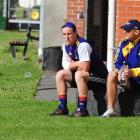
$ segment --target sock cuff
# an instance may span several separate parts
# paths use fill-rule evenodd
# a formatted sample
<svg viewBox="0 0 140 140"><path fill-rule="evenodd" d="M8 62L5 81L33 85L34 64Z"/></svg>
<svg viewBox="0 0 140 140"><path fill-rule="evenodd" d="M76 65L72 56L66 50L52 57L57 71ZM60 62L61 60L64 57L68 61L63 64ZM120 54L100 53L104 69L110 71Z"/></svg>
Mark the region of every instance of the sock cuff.
<svg viewBox="0 0 140 140"><path fill-rule="evenodd" d="M86 101L87 99L87 97L79 96L79 101Z"/></svg>
<svg viewBox="0 0 140 140"><path fill-rule="evenodd" d="M67 97L66 94L64 95L59 95L59 99L65 99Z"/></svg>

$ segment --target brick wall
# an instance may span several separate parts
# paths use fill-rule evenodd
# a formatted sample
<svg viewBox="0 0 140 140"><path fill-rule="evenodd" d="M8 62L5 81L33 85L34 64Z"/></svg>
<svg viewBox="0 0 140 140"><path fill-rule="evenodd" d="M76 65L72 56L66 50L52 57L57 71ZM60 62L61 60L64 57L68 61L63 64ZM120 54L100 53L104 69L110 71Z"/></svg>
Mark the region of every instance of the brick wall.
<svg viewBox="0 0 140 140"><path fill-rule="evenodd" d="M71 21L75 23L76 24L79 35L84 36L84 18L78 18L77 15L80 14L80 13L85 11L85 0L67 0L67 16L66 21Z"/></svg>
<svg viewBox="0 0 140 140"><path fill-rule="evenodd" d="M121 38L123 38L123 30L120 29L120 26L124 24L126 22L131 19L136 19L140 20L140 0L117 0L116 16L116 42L120 41Z"/></svg>
<svg viewBox="0 0 140 140"><path fill-rule="evenodd" d="M128 20L132 19L136 19L140 20L140 0L116 0L116 32L116 37L115 39L116 43L120 41L123 37L123 30L120 29L120 26L127 22ZM76 24L78 31L78 32L80 35L84 36L84 18L77 18L77 15L81 12L85 12L85 0L67 0L67 16L65 20L68 21L72 21Z"/></svg>

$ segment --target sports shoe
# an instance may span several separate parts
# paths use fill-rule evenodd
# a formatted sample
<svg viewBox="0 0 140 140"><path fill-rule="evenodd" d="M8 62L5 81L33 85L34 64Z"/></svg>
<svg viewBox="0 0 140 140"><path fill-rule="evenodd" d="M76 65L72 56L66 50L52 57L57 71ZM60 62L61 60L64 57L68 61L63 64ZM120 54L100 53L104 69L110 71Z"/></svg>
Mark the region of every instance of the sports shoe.
<svg viewBox="0 0 140 140"><path fill-rule="evenodd" d="M83 110L83 111L78 108L78 109L69 116L74 117L85 117L89 116L89 114L87 110Z"/></svg>
<svg viewBox="0 0 140 140"><path fill-rule="evenodd" d="M116 117L117 115L115 112L110 109L106 109L108 110L100 117Z"/></svg>
<svg viewBox="0 0 140 140"><path fill-rule="evenodd" d="M59 108L57 108L57 109L53 111L53 112L48 115L53 116L57 116L68 115L69 113L68 109L64 110L63 110Z"/></svg>

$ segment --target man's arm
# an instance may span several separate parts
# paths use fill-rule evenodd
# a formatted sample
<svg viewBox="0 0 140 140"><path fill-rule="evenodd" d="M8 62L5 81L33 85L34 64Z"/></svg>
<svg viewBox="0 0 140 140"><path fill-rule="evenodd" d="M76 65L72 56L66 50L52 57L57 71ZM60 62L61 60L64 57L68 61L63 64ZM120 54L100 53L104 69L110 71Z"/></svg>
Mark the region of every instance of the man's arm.
<svg viewBox="0 0 140 140"><path fill-rule="evenodd" d="M73 61L69 63L69 69L72 70L77 70L80 64L80 61Z"/></svg>
<svg viewBox="0 0 140 140"><path fill-rule="evenodd" d="M83 61L85 62L80 62L80 64L78 68L78 70L88 72L90 68L90 61Z"/></svg>
<svg viewBox="0 0 140 140"><path fill-rule="evenodd" d="M90 56L92 52L92 48L91 47L88 43L84 42L85 43L81 43L78 48L79 59L80 63L79 61L79 65L77 69L78 70L83 71L87 71L85 72L89 71L90 67L91 59L90 61Z"/></svg>
<svg viewBox="0 0 140 140"><path fill-rule="evenodd" d="M76 70L85 71L89 71L90 65L90 61L86 61L80 62L81 61L77 61L75 62L71 62L69 65L69 69L72 70Z"/></svg>
<svg viewBox="0 0 140 140"><path fill-rule="evenodd" d="M114 65L115 69L115 71L119 71L123 64L124 59L125 60L122 50L128 43L128 40L122 40L124 41L120 42L119 47L118 45L117 51L115 55Z"/></svg>

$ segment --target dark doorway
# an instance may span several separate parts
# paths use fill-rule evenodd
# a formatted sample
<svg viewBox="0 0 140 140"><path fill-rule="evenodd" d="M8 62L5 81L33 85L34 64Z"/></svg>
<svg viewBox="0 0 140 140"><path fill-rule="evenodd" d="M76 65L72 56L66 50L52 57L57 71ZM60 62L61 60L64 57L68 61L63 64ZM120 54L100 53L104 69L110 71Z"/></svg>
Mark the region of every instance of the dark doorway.
<svg viewBox="0 0 140 140"><path fill-rule="evenodd" d="M88 0L88 7L87 16L88 14L87 23L87 38L90 42L96 49L99 54L104 61L106 61L107 51L107 29L108 13L108 0Z"/></svg>

